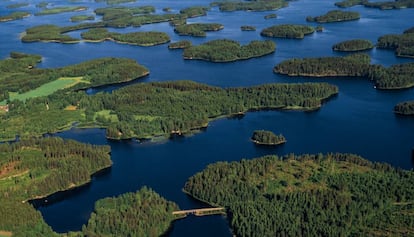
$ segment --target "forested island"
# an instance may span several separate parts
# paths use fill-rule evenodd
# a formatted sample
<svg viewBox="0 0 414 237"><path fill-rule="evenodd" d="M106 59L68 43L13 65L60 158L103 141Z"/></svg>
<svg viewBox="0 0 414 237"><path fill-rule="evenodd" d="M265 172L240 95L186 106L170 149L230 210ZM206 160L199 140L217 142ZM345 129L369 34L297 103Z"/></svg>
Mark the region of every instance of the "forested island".
<svg viewBox="0 0 414 237"><path fill-rule="evenodd" d="M282 24L280 25L276 25L266 28L261 31L261 35L264 36L268 37L287 38L302 39L307 35L314 33L315 29L313 27L304 25Z"/></svg>
<svg viewBox="0 0 414 237"><path fill-rule="evenodd" d="M170 49L182 49L187 48L191 46L192 46L192 45L191 41L187 40L184 40L175 42L169 44L168 47Z"/></svg>
<svg viewBox="0 0 414 237"><path fill-rule="evenodd" d="M36 16L40 16L53 14L57 14L65 12L71 12L84 11L88 9L87 7L83 6L65 6L67 7L62 7L48 8L50 9L43 8L43 10L34 14Z"/></svg>
<svg viewBox="0 0 414 237"><path fill-rule="evenodd" d="M82 233L76 233L78 237L85 236L162 236L169 229L172 222L176 219L171 212L179 210L178 205L165 199L149 188L144 187L135 193L128 193L120 195L117 197L105 198L97 201L95 205L95 209L90 218L87 225L82 228Z"/></svg>
<svg viewBox="0 0 414 237"><path fill-rule="evenodd" d="M189 47L184 50L183 55L184 59L196 59L215 62L230 62L240 60L244 60L252 58L259 57L269 54L273 53L276 49L276 44L272 41L268 40L262 41L255 40L246 45L240 45L240 43L236 41L227 39L220 39L216 40L213 40L197 46L193 46Z"/></svg>
<svg viewBox="0 0 414 237"><path fill-rule="evenodd" d="M395 169L386 164L372 163L358 156L350 154L330 154L306 155L296 156L292 154L283 157L267 156L250 160L243 160L236 162L220 162L209 165L202 171L189 178L184 187L184 191L195 198L215 206L226 206L229 221L235 236L381 236L385 235L396 236L407 236L414 235L414 207L413 203L414 191L412 184L414 180L414 172Z"/></svg>
<svg viewBox="0 0 414 237"><path fill-rule="evenodd" d="M289 84L272 84L243 88L231 88L223 89L187 81L182 81L138 84L125 87L110 94L104 93L90 96L76 89L130 80L147 74L148 70L132 60L110 58L98 59L67 67L52 69L29 69L28 64L33 66L33 60L38 60L38 57L16 53L15 57L0 61L0 67L4 73L0 79L2 88L1 93L8 104L9 112L0 114L2 121L0 125L1 140L13 140L17 134L22 138L42 135L48 132L54 132L67 129L76 121L80 127L107 127L107 137L115 139L142 138L150 138L156 136L168 136L173 133L184 134L208 125L209 121L221 116L226 116L251 110L268 109L289 109L310 110L319 108L324 100L338 93L338 88L329 84L321 83ZM26 96L22 99L10 97L10 92L31 93L35 92L39 93L41 86L48 83L61 83L62 77L69 77L73 85L67 88L61 84L60 91L56 91L56 85L50 90L40 96ZM37 86L29 83L33 81L37 82Z"/></svg>
<svg viewBox="0 0 414 237"><path fill-rule="evenodd" d="M104 2L109 5L121 4L122 3L136 2L136 0L95 0L95 2Z"/></svg>
<svg viewBox="0 0 414 237"><path fill-rule="evenodd" d="M106 29L102 28L97 28L95 29L91 29L88 31L81 33L81 37L85 40L89 42L101 42L107 40L115 41L115 42L141 46L152 46L167 43L171 40L168 34L164 32L156 32L152 31L146 32L133 32L124 34L115 32L110 32Z"/></svg>
<svg viewBox="0 0 414 237"><path fill-rule="evenodd" d="M260 130L256 130L255 132L254 130L252 137L251 136L252 141L256 144L263 145L279 145L285 143L286 141L285 137L282 134L278 135L274 134L272 131Z"/></svg>
<svg viewBox="0 0 414 237"><path fill-rule="evenodd" d="M394 107L394 111L396 114L405 115L409 115L413 116L414 114L414 101L407 101L399 103Z"/></svg>
<svg viewBox="0 0 414 237"><path fill-rule="evenodd" d="M242 31L255 31L256 29L256 27L247 25L244 25L240 27Z"/></svg>
<svg viewBox="0 0 414 237"><path fill-rule="evenodd" d="M76 16L72 16L70 19L71 22L78 22L91 20L95 20L95 17L92 15L78 15Z"/></svg>
<svg viewBox="0 0 414 237"><path fill-rule="evenodd" d="M412 0L406 0L386 1L370 1L372 2L365 0L343 0L345 1L337 2L336 1L335 5L343 8L350 7L357 5L362 5L366 7L374 8L378 8L382 10L400 9L407 8L413 8L414 6L414 1Z"/></svg>
<svg viewBox="0 0 414 237"><path fill-rule="evenodd" d="M414 27L408 29L403 32L403 34L389 34L379 37L376 46L381 49L388 49L395 50L396 55L400 57L409 57L413 58L414 56Z"/></svg>
<svg viewBox="0 0 414 237"><path fill-rule="evenodd" d="M314 17L310 16L306 17L306 21L311 22L325 23L338 22L356 20L360 19L360 14L357 12L346 11L336 10L332 10L323 15Z"/></svg>
<svg viewBox="0 0 414 237"><path fill-rule="evenodd" d="M17 11L18 12L13 12L7 15L0 16L0 22L5 22L15 20L22 19L30 16L30 14L29 12Z"/></svg>
<svg viewBox="0 0 414 237"><path fill-rule="evenodd" d="M60 68L46 69L36 68L36 64L41 61L41 56L12 52L9 59L0 60L0 104L7 100L11 101L27 93L32 92L32 97L47 96L54 93L59 90L66 89L74 90L130 81L145 76L149 74L149 70L135 61L130 59L122 58L102 58ZM30 99L23 96L23 100Z"/></svg>
<svg viewBox="0 0 414 237"><path fill-rule="evenodd" d="M223 29L225 27L221 24L215 23L194 23L192 24L185 24L177 25L174 30L177 34L182 35L186 35L200 37L205 37L207 31L218 31Z"/></svg>
<svg viewBox="0 0 414 237"><path fill-rule="evenodd" d="M276 10L288 6L288 2L284 0L256 0L254 1L239 1L241 2L233 1L223 1L215 2L211 3L211 6L218 6L220 11L230 12L233 11L259 11Z"/></svg>
<svg viewBox="0 0 414 237"><path fill-rule="evenodd" d="M29 3L16 3L8 5L5 7L9 9L14 9L24 7L29 6Z"/></svg>
<svg viewBox="0 0 414 237"><path fill-rule="evenodd" d="M368 50L374 48L374 46L371 41L362 39L356 39L352 40L349 40L340 42L332 46L333 51L352 52Z"/></svg>
<svg viewBox="0 0 414 237"><path fill-rule="evenodd" d="M285 74L291 76L324 77L358 77L368 79L374 82L377 89L400 89L414 87L414 79L412 76L414 72L414 63L406 63L393 65L387 68L381 65L371 65L369 56L365 54L353 54L345 57L323 57L315 58L291 59L283 61L274 67L273 71L276 73Z"/></svg>
<svg viewBox="0 0 414 237"><path fill-rule="evenodd" d="M277 15L273 13L271 14L266 15L265 14L264 19L268 20L267 19L277 18Z"/></svg>

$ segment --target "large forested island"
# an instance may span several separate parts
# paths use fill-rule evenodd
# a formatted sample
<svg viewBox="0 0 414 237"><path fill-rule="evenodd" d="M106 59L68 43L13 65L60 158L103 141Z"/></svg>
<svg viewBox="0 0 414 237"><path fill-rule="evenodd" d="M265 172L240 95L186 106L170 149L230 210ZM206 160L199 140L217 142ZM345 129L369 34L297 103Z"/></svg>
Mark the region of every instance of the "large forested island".
<svg viewBox="0 0 414 237"><path fill-rule="evenodd" d="M360 51L366 50L374 48L374 46L371 41L362 39L355 39L353 40L349 40L340 42L332 46L332 49L335 51L351 52Z"/></svg>
<svg viewBox="0 0 414 237"><path fill-rule="evenodd" d="M403 115L409 115L413 116L414 114L414 101L404 101L406 102L397 103L399 104L395 105L394 110L395 113Z"/></svg>
<svg viewBox="0 0 414 237"><path fill-rule="evenodd" d="M28 137L68 129L74 122L78 122L78 126L89 127L107 127L107 136L114 139L141 138L149 138L155 136L167 136L173 133L187 133L194 129L205 127L211 119L251 110L266 109L293 109L306 110L317 109L322 105L322 101L338 93L338 88L329 84L321 83L287 84L272 84L243 88L232 88L222 89L188 81L136 84L118 90L110 94L87 95L83 92L76 89L131 80L147 74L148 70L132 60L122 59L99 59L67 67L54 69L39 69L33 68L39 57L18 53L14 53L12 58L0 61L0 67L3 73L0 79L3 99L9 111L0 113L2 121L0 125L1 140L13 140L15 136ZM131 70L124 70L127 65ZM51 82L55 86L48 86Z"/></svg>
<svg viewBox="0 0 414 237"><path fill-rule="evenodd" d="M315 17L313 17L309 16L305 19L310 22L326 23L335 22L339 22L346 21L357 20L360 18L360 14L358 12L354 12L337 10L332 10L323 15Z"/></svg>
<svg viewBox="0 0 414 237"><path fill-rule="evenodd" d="M87 7L81 6L67 6L65 7L58 7L46 9L47 8L41 9L43 10L34 14L37 16L48 15L53 14L57 14L65 12L70 12L83 11L87 10Z"/></svg>
<svg viewBox="0 0 414 237"><path fill-rule="evenodd" d="M267 40L265 41L261 41L255 40L246 45L241 45L237 41L226 39L221 39L217 40L213 40L197 46L192 46L185 49L182 56L186 59L196 59L215 62L230 62L240 60L244 60L252 58L259 57L269 54L273 53L276 49L276 44L272 41Z"/></svg>
<svg viewBox="0 0 414 237"><path fill-rule="evenodd" d="M107 40L111 40L116 42L142 46L152 46L167 43L171 40L167 33L163 32L156 32L152 31L146 32L135 32L127 33L123 34L114 32L110 32L106 29L102 28L97 28L95 29L90 29L89 31L81 33L81 37L85 40L89 42L101 42Z"/></svg>
<svg viewBox="0 0 414 237"><path fill-rule="evenodd" d="M276 73L285 74L291 76L324 77L359 77L368 79L374 81L376 89L400 89L414 87L414 78L411 76L414 72L414 63L397 64L387 68L381 65L371 65L369 56L365 54L352 54L344 57L323 57L315 58L291 59L283 61L274 67L273 71Z"/></svg>
<svg viewBox="0 0 414 237"><path fill-rule="evenodd" d="M395 50L396 55L400 57L414 57L414 27L408 29L403 32L403 34L387 34L382 36L378 38L377 44L377 48Z"/></svg>
<svg viewBox="0 0 414 237"><path fill-rule="evenodd" d="M105 85L130 81L144 76L149 74L149 70L135 61L130 59L122 58L102 58L60 68L46 69L36 68L37 63L41 61L41 56L37 55L33 55L16 52L12 52L9 58L0 61L0 104L5 102L5 100L25 100L30 97L47 96L61 89L76 89L94 87Z"/></svg>
<svg viewBox="0 0 414 237"><path fill-rule="evenodd" d="M342 8L351 7L357 5L362 5L366 7L374 8L378 8L382 10L398 9L409 8L413 8L414 6L414 1L412 0L404 0L384 1L377 1L357 0L342 0L344 1L336 2L335 5Z"/></svg>
<svg viewBox="0 0 414 237"><path fill-rule="evenodd" d="M288 5L288 1L282 0L257 0L253 1L222 1L214 2L210 5L215 6L219 6L220 11L224 11L228 12L233 11L259 11L274 10L279 9L283 7L287 7Z"/></svg>
<svg viewBox="0 0 414 237"><path fill-rule="evenodd" d="M313 27L304 25L280 24L282 25L276 25L266 28L261 31L261 35L264 36L268 37L285 38L304 39L304 36L314 33L315 29Z"/></svg>
<svg viewBox="0 0 414 237"><path fill-rule="evenodd" d="M189 178L184 187L184 191L194 197L213 205L226 207L230 224L236 236L398 236L414 236L414 190L412 186L414 179L414 172L391 168L388 164L372 163L352 154L325 154L296 156L292 154L284 157L268 156L251 160L242 160L238 162L219 162L208 166L202 171Z"/></svg>

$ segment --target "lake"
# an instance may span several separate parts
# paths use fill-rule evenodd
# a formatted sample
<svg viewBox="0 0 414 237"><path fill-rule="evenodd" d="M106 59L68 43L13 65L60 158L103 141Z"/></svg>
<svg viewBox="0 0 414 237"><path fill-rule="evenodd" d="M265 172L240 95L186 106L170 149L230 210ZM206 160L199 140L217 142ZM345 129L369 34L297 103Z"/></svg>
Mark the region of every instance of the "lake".
<svg viewBox="0 0 414 237"><path fill-rule="evenodd" d="M272 83L324 81L339 86L339 94L325 103L320 110L312 112L286 111L269 111L251 112L240 118L224 118L211 122L206 130L188 137L177 137L157 143L130 141L110 141L105 139L105 131L101 129L73 129L55 135L89 143L111 145L112 151L113 168L93 177L91 184L70 192L55 196L47 205L38 207L47 222L57 233L78 230L87 222L96 200L136 190L145 185L150 187L167 199L175 202L183 209L207 206L183 194L181 190L187 178L216 161L235 161L271 154L283 155L290 154L338 152L358 154L372 161L386 162L404 169L413 169L411 154L414 144L414 118L397 116L392 111L395 104L407 100L414 100L414 89L395 91L384 91L374 90L372 82L355 78L292 78L272 73L273 66L286 59L297 57L337 56L345 54L331 51L332 44L351 39L367 39L375 43L378 37L385 34L398 34L411 27L414 9L391 10L385 11L357 6L348 10L361 12L361 19L357 21L323 24L325 31L307 36L303 40L281 39L270 39L277 43L276 53L260 58L231 63L216 63L183 60L181 50L168 50L167 44L151 47L142 47L119 44L113 42L68 44L48 43L20 43L19 36L26 28L41 24L70 25L69 17L86 12L32 17L0 24L0 58L6 58L11 51L40 54L45 58L39 66L44 68L64 66L99 57L126 57L134 59L150 69L150 75L135 83L186 79L221 87L236 87ZM335 9L334 1L310 0L289 1L289 7L275 11L257 12L222 12L213 7L206 16L188 19L188 23L205 22L222 23L225 29L217 32L208 32L205 38L178 36L168 23L145 25L139 28L111 29L120 32L145 31L163 31L170 35L172 42L185 39L191 40L194 45L214 39L229 38L245 44L253 40L268 39L260 36L260 31L268 26L287 23L317 25L305 22L306 15L317 16ZM232 236L226 218L220 216L196 217L192 216L175 222L167 236ZM254 145L249 138L256 129L271 130L277 134L281 133L287 138L287 144L273 148ZM210 1L155 1L141 0L126 6L136 6L153 5L161 15L163 7L170 7L174 13L188 6L207 6ZM393 51L374 49L366 52L372 57L372 63L388 66L399 63L414 61L414 59L396 58ZM89 1L70 2L53 1L54 5L89 5L88 13L106 4ZM91 94L103 91L112 91L120 85L88 90ZM0 16L12 10L5 8L10 2L0 1ZM245 32L240 30L240 25L251 25L257 27L257 31ZM35 6L38 1L31 1L30 5L18 10L39 11ZM276 12L278 18L265 20L263 16ZM79 31L69 34L79 38Z"/></svg>

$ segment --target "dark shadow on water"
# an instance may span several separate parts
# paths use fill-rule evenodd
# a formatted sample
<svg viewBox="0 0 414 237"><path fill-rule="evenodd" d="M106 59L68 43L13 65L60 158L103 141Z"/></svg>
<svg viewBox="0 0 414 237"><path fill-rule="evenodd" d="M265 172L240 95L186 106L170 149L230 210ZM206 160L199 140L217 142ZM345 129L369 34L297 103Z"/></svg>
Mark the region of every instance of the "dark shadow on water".
<svg viewBox="0 0 414 237"><path fill-rule="evenodd" d="M80 91L84 91L89 95L93 95L101 92L105 92L112 93L112 91L131 85L140 83L147 82L149 77L149 75L145 75L147 76L140 77L130 81L126 82L116 83L103 85L94 87L90 87L85 89L80 89Z"/></svg>
<svg viewBox="0 0 414 237"><path fill-rule="evenodd" d="M35 199L29 201L30 204L34 206L34 208L38 208L54 204L55 203L62 201L71 197L73 197L81 195L90 188L93 181L93 179L105 177L109 175L111 171L111 167L108 167L93 174L91 178L91 182L89 182L83 185L67 190L63 191L59 191L48 196L43 198Z"/></svg>

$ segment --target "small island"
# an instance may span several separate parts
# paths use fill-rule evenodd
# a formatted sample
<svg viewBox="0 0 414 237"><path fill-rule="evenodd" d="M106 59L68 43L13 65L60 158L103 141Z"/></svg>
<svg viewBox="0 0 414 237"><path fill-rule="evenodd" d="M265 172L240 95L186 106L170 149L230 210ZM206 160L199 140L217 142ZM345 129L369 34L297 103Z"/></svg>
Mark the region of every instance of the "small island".
<svg viewBox="0 0 414 237"><path fill-rule="evenodd" d="M273 53L276 49L276 44L272 41L268 40L264 41L251 41L249 44L241 46L239 42L233 40L225 39L221 39L217 40L213 40L198 46L192 46L185 49L183 55L184 59L193 59L209 61L216 62L230 62L240 60L244 60L252 58L259 57L269 54Z"/></svg>
<svg viewBox="0 0 414 237"><path fill-rule="evenodd" d="M147 32L135 32L127 33L123 34L114 32L110 32L106 29L102 28L98 28L94 29L91 29L88 31L81 33L81 38L88 42L101 42L107 40L115 41L115 42L141 46L151 46L168 43L170 39L169 35L163 32L155 32L151 31Z"/></svg>
<svg viewBox="0 0 414 237"><path fill-rule="evenodd" d="M26 18L24 17L29 17L31 14L29 12L17 11L19 12L14 12L7 15L0 16L0 22L4 22L16 20Z"/></svg>
<svg viewBox="0 0 414 237"><path fill-rule="evenodd" d="M414 58L414 27L411 28L406 30L401 34L390 34L384 35L378 38L376 46L380 49L387 49L394 50L396 55L399 57L405 57Z"/></svg>
<svg viewBox="0 0 414 237"><path fill-rule="evenodd" d="M283 38L304 39L304 36L314 33L315 29L313 27L304 25L282 24L280 25L276 25L263 29L261 33L262 36L270 37Z"/></svg>
<svg viewBox="0 0 414 237"><path fill-rule="evenodd" d="M175 219L177 219L172 212L179 210L178 204L168 201L151 189L145 186L135 193L130 192L114 197L105 198L97 201L95 204L95 209L82 232L80 236L163 236L168 230Z"/></svg>
<svg viewBox="0 0 414 237"><path fill-rule="evenodd" d="M256 31L256 27L254 26L244 25L240 27L242 31Z"/></svg>
<svg viewBox="0 0 414 237"><path fill-rule="evenodd" d="M403 115L414 116L414 101L407 101L399 103L394 107L394 112L397 114Z"/></svg>
<svg viewBox="0 0 414 237"><path fill-rule="evenodd" d="M104 2L109 5L112 5L124 3L136 2L136 0L95 0L95 2Z"/></svg>
<svg viewBox="0 0 414 237"><path fill-rule="evenodd" d="M306 21L311 22L325 23L338 22L349 21L356 20L360 19L360 14L357 12L346 11L336 10L332 10L323 15L315 17L310 16L306 17Z"/></svg>
<svg viewBox="0 0 414 237"><path fill-rule="evenodd" d="M356 39L352 40L349 40L341 42L338 43L332 46L332 49L335 51L348 52L352 52L368 50L374 48L374 46L371 41L362 39Z"/></svg>
<svg viewBox="0 0 414 237"><path fill-rule="evenodd" d="M168 47L170 49L182 49L187 48L191 46L192 46L192 45L191 41L187 40L181 40L183 41L174 42L169 44Z"/></svg>
<svg viewBox="0 0 414 237"><path fill-rule="evenodd" d="M268 20L267 19L277 18L277 15L273 13L274 14L269 14L264 16L264 19Z"/></svg>
<svg viewBox="0 0 414 237"><path fill-rule="evenodd" d="M78 15L76 16L72 16L70 19L71 22L78 22L91 20L95 20L95 17L92 15Z"/></svg>
<svg viewBox="0 0 414 237"><path fill-rule="evenodd" d="M214 23L194 23L192 24L180 24L176 26L174 30L177 34L182 35L194 36L199 37L205 37L207 31L218 31L224 29L224 27L222 24Z"/></svg>
<svg viewBox="0 0 414 237"><path fill-rule="evenodd" d="M196 17L203 16L207 15L207 11L211 9L209 7L197 6L193 6L195 7L190 7L180 10L180 14L184 15L187 19L187 17L190 18Z"/></svg>
<svg viewBox="0 0 414 237"><path fill-rule="evenodd" d="M252 136L251 138L254 143L260 145L266 145L273 146L282 144L286 143L286 139L285 138L282 134L278 135L275 134L271 131L261 130L257 130L255 131L254 131Z"/></svg>

